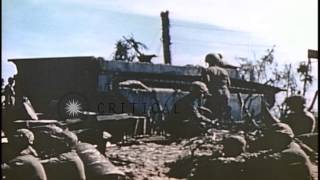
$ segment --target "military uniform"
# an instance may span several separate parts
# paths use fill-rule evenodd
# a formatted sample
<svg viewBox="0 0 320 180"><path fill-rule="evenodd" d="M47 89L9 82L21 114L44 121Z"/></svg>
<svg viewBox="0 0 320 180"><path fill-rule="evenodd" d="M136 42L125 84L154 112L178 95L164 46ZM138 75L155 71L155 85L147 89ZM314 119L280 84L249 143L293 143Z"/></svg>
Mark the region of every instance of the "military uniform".
<svg viewBox="0 0 320 180"><path fill-rule="evenodd" d="M2 79L1 93L1 109L4 109L5 105L5 94L4 93L5 91L3 86L4 80Z"/></svg>
<svg viewBox="0 0 320 180"><path fill-rule="evenodd" d="M266 141L264 142L267 144L266 149L268 149L266 152L258 156L247 161L248 176L247 179L268 179L281 180L285 179L298 180L311 180L311 164L309 158L299 145L292 140L294 138L294 134L291 128L287 124L281 123L274 123L265 134ZM269 168L272 167L272 169Z"/></svg>
<svg viewBox="0 0 320 180"><path fill-rule="evenodd" d="M312 113L308 112L306 109L305 105L306 101L304 97L302 96L295 95L290 97L285 100L285 102L288 106L290 111L287 116L281 121L289 125L292 129L296 137L297 136L303 134L309 133L313 133L315 129L315 119Z"/></svg>
<svg viewBox="0 0 320 180"><path fill-rule="evenodd" d="M172 135L178 137L192 137L197 136L202 134L205 128L203 122L211 122L211 120L202 114L199 110L201 106L201 95L197 98L191 91L191 93L182 98L175 103L172 109L166 119L167 124L165 129ZM192 91L198 91L202 88L204 93L208 91L205 84L199 82L199 84L192 84L196 88ZM198 85L200 89L196 89Z"/></svg>
<svg viewBox="0 0 320 180"><path fill-rule="evenodd" d="M3 122L2 120L3 129L8 137L10 138L12 134L15 130L13 122L14 119L15 121L16 114L15 110L13 107L15 104L15 92L13 84L14 82L14 80L11 76L8 80L9 83L2 89L1 95L2 109L4 109L3 114Z"/></svg>
<svg viewBox="0 0 320 180"><path fill-rule="evenodd" d="M72 152L68 152L60 154L57 157L49 159L46 163L43 163L44 165L45 170L47 174L48 180L85 180L86 178L85 172L84 165L82 161L79 157L77 153L74 151L70 151Z"/></svg>
<svg viewBox="0 0 320 180"><path fill-rule="evenodd" d="M92 145L88 143L78 143L75 148L81 159L84 163L86 172L87 179L90 180L96 180L113 179L117 179L126 175L116 167L104 156Z"/></svg>
<svg viewBox="0 0 320 180"><path fill-rule="evenodd" d="M2 169L5 176L7 180L47 180L46 174L44 169L38 158L36 158L37 154L35 150L29 145L33 143L34 137L32 132L26 129L18 129L14 134L11 144L14 148L12 150L16 151L16 157L9 161L6 166Z"/></svg>
<svg viewBox="0 0 320 180"><path fill-rule="evenodd" d="M221 180L225 179L232 180L249 180L253 179L266 180L311 180L311 164L309 159L305 152L300 147L298 144L292 141L293 133L288 125L281 123L276 123L271 126L268 132L265 134L267 139L265 142L267 148L249 153L242 153L241 155L234 157L221 157L197 162L198 166L193 179L210 179ZM237 138L238 139L232 138L240 142L244 141Z"/></svg>
<svg viewBox="0 0 320 180"><path fill-rule="evenodd" d="M315 119L312 113L311 113L306 110L301 111L303 112L294 112L289 114L283 122L287 124L291 127L293 131L296 136L303 134L309 133L313 133L315 129Z"/></svg>
<svg viewBox="0 0 320 180"><path fill-rule="evenodd" d="M41 156L47 159L42 160L45 169L49 180L86 180L84 165L82 161L79 157L77 153L72 148L78 143L78 139L76 135L68 130L64 130L54 125L46 125L48 126L39 127L35 129L37 139L38 139L37 146L41 151Z"/></svg>
<svg viewBox="0 0 320 180"><path fill-rule="evenodd" d="M8 169L4 171L5 177L6 175L6 180L47 180L45 171L43 167L38 158L37 158L32 155L20 155L8 162Z"/></svg>
<svg viewBox="0 0 320 180"><path fill-rule="evenodd" d="M11 107L15 105L15 94L14 85L13 87L14 80L13 78L9 78L9 80L8 78L9 84L6 85L4 90L5 98L5 107L7 108Z"/></svg>
<svg viewBox="0 0 320 180"><path fill-rule="evenodd" d="M268 151L265 152L252 157L253 158L246 159L244 168L245 170L245 174L243 179L251 179L268 180L272 179L273 180L282 180L286 179L295 180L311 180L311 165L310 161L308 157L298 144L291 142L288 147L281 151L280 152Z"/></svg>
<svg viewBox="0 0 320 180"><path fill-rule="evenodd" d="M220 118L227 118L223 116L225 116L227 112L228 108L228 103L230 96L229 88L230 84L230 80L228 72L223 68L219 66L221 60L219 56L214 54L208 54L206 57L206 62L209 63L209 67L204 71L203 76L204 81L206 84L208 88L211 95L207 98L205 106L207 107L214 112L215 117Z"/></svg>

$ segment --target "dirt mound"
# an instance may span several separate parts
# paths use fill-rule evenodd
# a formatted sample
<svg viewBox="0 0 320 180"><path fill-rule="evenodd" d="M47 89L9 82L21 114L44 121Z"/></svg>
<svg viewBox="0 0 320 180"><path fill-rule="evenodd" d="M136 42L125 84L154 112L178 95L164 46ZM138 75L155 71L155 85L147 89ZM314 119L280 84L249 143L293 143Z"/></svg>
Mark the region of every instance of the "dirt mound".
<svg viewBox="0 0 320 180"><path fill-rule="evenodd" d="M197 169L197 165L200 164L205 165L208 159L217 159L209 162L211 166L216 166L223 170L227 170L231 172L222 174L234 174L239 169L238 166L244 158L249 159L257 157L259 154L251 153L246 154L241 158L235 159L221 158L221 146L218 144L206 144L202 145L194 151L192 151L200 141L196 140L190 144L190 140L177 143L166 143L156 144L154 140L149 141L138 142L120 146L108 147L106 153L107 156L113 164L119 167L119 169L126 173L127 179L142 180L175 179L187 179L193 176ZM316 164L312 167L314 179L318 179L317 165ZM239 164L234 162L239 161Z"/></svg>
<svg viewBox="0 0 320 180"><path fill-rule="evenodd" d="M108 147L106 154L112 162L112 163L120 168L125 173L128 178L137 180L158 179L170 179L167 175L170 169L167 164L174 162L178 159L188 155L189 150L184 147L180 144L173 143L169 145L163 145L152 143L143 143L139 145L124 146L120 147Z"/></svg>

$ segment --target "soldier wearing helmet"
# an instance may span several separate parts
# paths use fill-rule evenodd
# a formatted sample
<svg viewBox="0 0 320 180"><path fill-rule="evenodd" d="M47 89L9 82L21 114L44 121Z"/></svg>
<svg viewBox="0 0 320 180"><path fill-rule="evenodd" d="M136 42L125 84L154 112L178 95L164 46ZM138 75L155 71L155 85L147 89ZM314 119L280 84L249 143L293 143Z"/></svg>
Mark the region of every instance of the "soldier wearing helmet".
<svg viewBox="0 0 320 180"><path fill-rule="evenodd" d="M5 87L4 89L5 101L5 107L8 108L9 108L15 105L15 94L14 83L14 79L13 77L9 77L8 79L8 83Z"/></svg>
<svg viewBox="0 0 320 180"><path fill-rule="evenodd" d="M209 98L208 96L205 106L209 108L214 113L214 117L217 118L222 119L226 119L229 117L226 117L228 108L228 103L230 96L229 88L230 84L230 80L228 72L223 68L221 67L223 63L222 62L222 55L220 54L215 54L209 53L211 54L207 54L205 58L205 62L208 63L209 67L204 71L203 75L203 79L207 86L211 95Z"/></svg>
<svg viewBox="0 0 320 180"><path fill-rule="evenodd" d="M190 91L194 96L198 96L203 97L207 95L210 95L209 92L208 88L207 88L206 84L202 83L204 82L197 81L193 81L195 82L192 82L191 86Z"/></svg>
<svg viewBox="0 0 320 180"><path fill-rule="evenodd" d="M222 60L223 56L220 54L208 53L210 54L207 54L205 58L205 62L209 64L209 66L214 66L212 65L221 66L223 64Z"/></svg>
<svg viewBox="0 0 320 180"><path fill-rule="evenodd" d="M171 111L168 115L165 121L166 123L166 129L172 136L179 137L192 137L201 135L204 132L206 123L212 123L212 121L202 113L200 109L201 109L203 101L204 96L209 94L207 86L203 83L199 81L196 81L191 84L190 93L179 100L175 103Z"/></svg>
<svg viewBox="0 0 320 180"><path fill-rule="evenodd" d="M288 107L289 111L286 117L284 117L282 122L286 123L287 124L291 127L293 131L296 136L307 133L313 133L315 129L315 119L312 113L308 112L306 108L306 100L303 96L297 95L293 95L295 96L288 97L285 101L285 103Z"/></svg>
<svg viewBox="0 0 320 180"><path fill-rule="evenodd" d="M5 105L5 96L4 91L5 93L4 84L4 80L2 77L1 81L2 79L1 93L1 108L4 109Z"/></svg>
<svg viewBox="0 0 320 180"><path fill-rule="evenodd" d="M268 149L272 149L274 151L280 151L284 149L288 148L294 137L294 134L292 130L287 124L283 123L275 123L265 131L265 135L266 143Z"/></svg>
<svg viewBox="0 0 320 180"><path fill-rule="evenodd" d="M38 149L42 151L41 156L43 158L42 162L47 173L48 179L69 179L86 180L84 165L82 161L74 149L78 142L77 136L72 132L68 130L64 130L56 125L45 125L47 126L36 127L34 128L35 134L38 140L37 145Z"/></svg>
<svg viewBox="0 0 320 180"><path fill-rule="evenodd" d="M23 155L26 154L31 154L35 156L39 156L38 155L34 149L32 147L34 140L34 135L30 130L26 129L18 129L13 135L12 141L14 141L11 143L15 144L16 149L19 153Z"/></svg>
<svg viewBox="0 0 320 180"><path fill-rule="evenodd" d="M248 165L246 170L248 175L243 179L259 179L263 180L272 179L290 179L294 180L307 179L311 179L311 163L309 158L300 146L294 140L294 135L292 130L287 124L283 123L274 123L264 132L264 136L266 148L264 151L254 151L256 155L251 158L246 159L245 163Z"/></svg>
<svg viewBox="0 0 320 180"><path fill-rule="evenodd" d="M32 147L34 140L34 134L30 130L26 129L18 129L13 135L10 143L15 157L6 164L2 164L2 171L7 180L22 180L26 179L35 180L46 180L47 178L45 171L40 161L37 157L37 153Z"/></svg>

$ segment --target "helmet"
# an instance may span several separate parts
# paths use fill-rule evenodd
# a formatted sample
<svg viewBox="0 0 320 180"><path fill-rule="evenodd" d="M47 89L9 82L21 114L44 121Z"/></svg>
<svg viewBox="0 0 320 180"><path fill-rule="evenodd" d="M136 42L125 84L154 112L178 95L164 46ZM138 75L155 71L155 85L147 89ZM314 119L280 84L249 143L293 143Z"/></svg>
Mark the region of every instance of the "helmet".
<svg viewBox="0 0 320 180"><path fill-rule="evenodd" d="M18 142L22 142L24 144L33 144L35 137L34 139L34 135L30 130L26 129L20 129L16 130L16 131L13 136L14 139L20 141Z"/></svg>
<svg viewBox="0 0 320 180"><path fill-rule="evenodd" d="M48 125L44 126L37 128L37 131L39 131L39 139L43 140L44 141L43 143L47 142L48 141L54 141L59 142L65 144L69 146L73 145L78 142L78 139L76 135L72 132L68 130L64 130L61 128L55 125Z"/></svg>
<svg viewBox="0 0 320 180"><path fill-rule="evenodd" d="M9 77L8 80L9 83L13 83L14 82L14 78L13 77Z"/></svg>
<svg viewBox="0 0 320 180"><path fill-rule="evenodd" d="M306 104L306 100L303 96L299 95L296 95L286 98L285 102L288 106L293 105L304 105Z"/></svg>
<svg viewBox="0 0 320 180"><path fill-rule="evenodd" d="M222 62L221 57L222 57L221 53L220 55L218 54L211 53L207 54L205 58L205 62L211 64L220 64Z"/></svg>
<svg viewBox="0 0 320 180"><path fill-rule="evenodd" d="M192 81L191 92L201 92L205 94L209 95L209 92L207 87L205 83L198 81L194 81L193 83Z"/></svg>
<svg viewBox="0 0 320 180"><path fill-rule="evenodd" d="M223 150L226 155L232 157L237 156L244 152L245 152L246 142L246 141L242 136L236 135L232 135L223 140Z"/></svg>
<svg viewBox="0 0 320 180"><path fill-rule="evenodd" d="M47 154L53 154L55 155L60 153L67 152L71 149L78 143L78 139L76 135L72 132L68 130L64 130L61 128L55 125L46 125L39 127L35 127L35 132L37 139L37 147Z"/></svg>
<svg viewBox="0 0 320 180"><path fill-rule="evenodd" d="M61 135L66 144L71 147L77 144L78 140L78 138L76 134L68 130L64 130Z"/></svg>

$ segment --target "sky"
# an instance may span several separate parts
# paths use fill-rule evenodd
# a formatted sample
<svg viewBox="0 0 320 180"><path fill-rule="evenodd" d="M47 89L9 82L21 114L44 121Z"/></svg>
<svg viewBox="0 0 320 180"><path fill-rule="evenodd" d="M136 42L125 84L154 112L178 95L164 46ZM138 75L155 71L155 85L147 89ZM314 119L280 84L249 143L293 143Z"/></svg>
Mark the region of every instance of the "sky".
<svg viewBox="0 0 320 180"><path fill-rule="evenodd" d="M138 0L134 1L124 0L111 1L99 0L23 0L2 0L2 77L6 79L16 73L14 64L6 62L8 58L46 57L61 56L101 56L107 59L111 59L115 42L125 36L132 36L137 40L142 42L149 47L146 53L159 55L153 62L158 63L163 63L161 39L161 26L160 11L169 10L172 59L174 65L183 65L187 64L204 65L204 56L210 52L221 52L229 64L238 65L237 57L259 58L265 54L266 50L275 45L275 59L280 64L289 63L295 66L301 61L307 61L307 49L318 49L318 0L305 1L299 0L207 0L164 0L160 1L152 0ZM318 87L316 78L315 82L309 90L308 96L310 97ZM317 61L313 59L313 76L318 77Z"/></svg>

